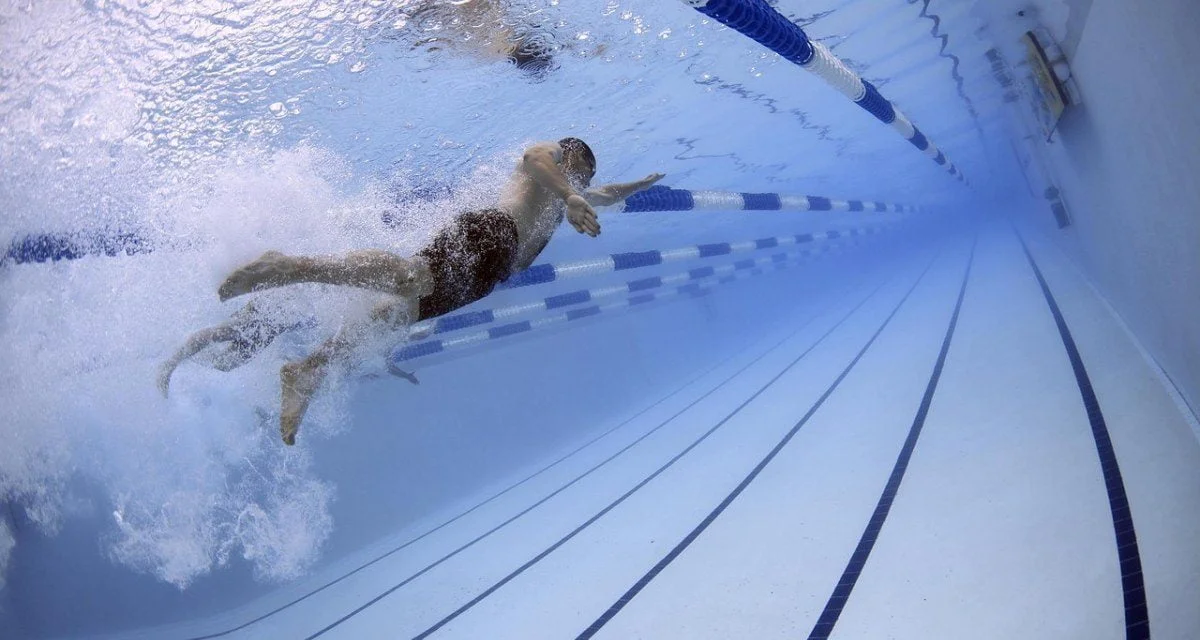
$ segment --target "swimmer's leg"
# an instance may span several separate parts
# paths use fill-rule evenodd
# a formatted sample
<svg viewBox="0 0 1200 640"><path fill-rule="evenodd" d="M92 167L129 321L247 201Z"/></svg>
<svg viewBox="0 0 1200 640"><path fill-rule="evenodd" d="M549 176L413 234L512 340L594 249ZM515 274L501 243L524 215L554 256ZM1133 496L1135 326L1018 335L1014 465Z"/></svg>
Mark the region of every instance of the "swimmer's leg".
<svg viewBox="0 0 1200 640"><path fill-rule="evenodd" d="M432 277L424 260L402 258L389 252L378 250L364 250L350 253L341 258L327 257L288 256L275 251L268 251L254 261L234 271L219 287L218 294L222 301L253 291L299 283L319 283L364 288L416 299L432 291Z"/></svg>
<svg viewBox="0 0 1200 640"><path fill-rule="evenodd" d="M285 364L280 371L281 395L280 431L283 442L288 445L294 445L296 435L312 398L327 375L329 365L336 360L343 358L371 335L398 328L415 318L418 308L415 299L398 299L375 306L367 321L342 329L305 359Z"/></svg>
<svg viewBox="0 0 1200 640"><path fill-rule="evenodd" d="M164 397L168 395L170 379L175 369L185 360L217 342L231 343L227 349L214 358L212 366L220 371L228 372L246 363L290 326L271 322L250 302L237 311L225 322L192 334L184 346L160 367L157 384ZM258 334L255 341L243 340L248 333ZM252 324L261 324L260 329L254 332L246 331ZM236 344L239 338L244 338Z"/></svg>
<svg viewBox="0 0 1200 640"><path fill-rule="evenodd" d="M309 402L327 374L328 357L320 357L315 353L307 358L298 362L287 363L280 369L281 400L280 430L282 441L287 445L294 445L299 426L307 410Z"/></svg>
<svg viewBox="0 0 1200 640"><path fill-rule="evenodd" d="M164 398L168 396L170 381L174 371L182 362L214 343L233 340L239 333L229 321L216 326L200 330L192 334L180 349L160 366L156 382L158 387Z"/></svg>

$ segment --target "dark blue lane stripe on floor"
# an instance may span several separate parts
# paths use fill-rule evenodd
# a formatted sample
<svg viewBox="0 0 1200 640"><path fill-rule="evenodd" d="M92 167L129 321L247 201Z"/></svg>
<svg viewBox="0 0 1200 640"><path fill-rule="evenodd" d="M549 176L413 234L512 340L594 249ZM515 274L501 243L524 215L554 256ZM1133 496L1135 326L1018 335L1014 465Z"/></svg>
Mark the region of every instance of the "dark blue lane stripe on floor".
<svg viewBox="0 0 1200 640"><path fill-rule="evenodd" d="M869 521L841 577L809 636L809 640L827 640L831 633L867 561L889 513L925 422L944 366L957 324L972 268L975 250L973 246L954 309L937 359L915 418L883 492Z"/></svg>
<svg viewBox="0 0 1200 640"><path fill-rule="evenodd" d="M665 402L707 375L732 360L737 354L733 354L699 373L669 393L618 424L603 432L538 470L440 524L362 564L346 573L314 589L303 595L239 625L222 631L200 636L190 636L185 640L209 640L220 637L239 631L281 612L331 587L351 576L424 539L470 514L548 471ZM764 353L769 353L774 347Z"/></svg>
<svg viewBox="0 0 1200 640"><path fill-rule="evenodd" d="M279 613L323 591L452 524L558 465L668 400L715 370L723 366L739 354L733 354L706 369L658 400L642 409L619 424L596 436L563 456L442 523L362 564L342 575L280 606L234 627L200 636L190 636L184 640L210 640L239 631ZM811 322L812 317L782 340L766 350L753 364L792 337ZM739 374L735 374L719 384L718 388ZM652 301L654 297L647 297L645 301ZM707 393L711 394L718 389L714 388ZM632 304L637 298L630 298Z"/></svg>
<svg viewBox="0 0 1200 640"><path fill-rule="evenodd" d="M1118 462L1102 411L1078 349L1059 307L1023 237L1016 232L1054 318L1074 372L1091 427L1102 469L1112 517L1117 546L1124 600L1126 640L1146 640L1150 638L1148 610L1139 550L1131 511Z"/></svg>
<svg viewBox="0 0 1200 640"><path fill-rule="evenodd" d="M524 510L439 559L308 637L306 640L311 640L334 628L454 556L521 517L583 479L633 447L708 397L792 338L806 327L817 316L813 316L767 350L683 408L623 448ZM850 311L850 315L863 305L880 289L885 286L886 282L877 286Z"/></svg>
<svg viewBox="0 0 1200 640"><path fill-rule="evenodd" d="M633 487L565 536L474 598L414 638L420 640L427 637L496 591L579 534L664 472L707 439L753 401L763 393L845 323L880 288L876 289L840 319L828 330L759 389L688 446ZM934 261L931 261L905 296L905 300L911 292L926 274Z"/></svg>
<svg viewBox="0 0 1200 640"><path fill-rule="evenodd" d="M190 636L185 640L209 640L237 632L291 607L301 602L439 531L541 475L657 407L741 354L735 353L700 372L669 393L618 424L603 432L538 470L440 524L307 593L237 626L202 636ZM757 362L803 329L814 318L811 318L786 337L767 349L757 358L710 390L696 402L710 395L750 366Z"/></svg>
<svg viewBox="0 0 1200 640"><path fill-rule="evenodd" d="M591 638L649 584L655 577L681 554L738 497L792 439L833 393L870 348L906 302L932 266L933 261L909 289L875 332L826 390L775 446L726 497L686 536L674 548L618 599L596 620L578 636L576 640L585 640Z"/></svg>

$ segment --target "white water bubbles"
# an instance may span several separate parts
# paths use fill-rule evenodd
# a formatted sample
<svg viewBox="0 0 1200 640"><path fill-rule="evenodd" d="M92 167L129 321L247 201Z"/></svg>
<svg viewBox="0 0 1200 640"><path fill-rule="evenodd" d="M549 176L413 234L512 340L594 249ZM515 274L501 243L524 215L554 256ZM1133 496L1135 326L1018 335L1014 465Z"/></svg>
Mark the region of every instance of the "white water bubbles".
<svg viewBox="0 0 1200 640"><path fill-rule="evenodd" d="M224 320L242 301L221 305L214 289L223 274L268 248L327 253L381 242L382 225L357 224L354 216L372 205L339 193L348 173L343 160L310 147L278 152L251 150L230 155L228 166L212 167L194 176L194 181L150 193L125 219L150 235L159 248L152 254L116 258L88 257L68 262L9 266L0 277L5 293L0 299L0 415L6 445L0 449L0 496L19 505L42 533L51 534L64 522L73 484L86 484L94 512L109 513L105 546L115 559L181 587L239 555L265 580L292 579L315 561L332 528L329 508L335 494L331 484L313 475L306 444L343 428L345 409L335 391L315 410L298 449L284 449L277 434L278 371L287 349L311 346L283 341L243 368L225 375L190 362L179 368L169 401L162 398L153 384L158 363L181 344L190 331ZM329 333L370 303L361 295L311 297L280 292L271 313L316 317L318 328ZM106 220L92 220L102 230Z"/></svg>
<svg viewBox="0 0 1200 640"><path fill-rule="evenodd" d="M214 292L225 274L270 249L311 256L375 247L411 256L456 212L490 206L517 158L512 152L484 158L464 179L442 179L439 189L427 188L438 175L421 167L419 154L399 164L408 169L385 178L359 175L346 157L309 144L286 149L238 148L221 158L155 177L157 183L119 213L95 208L88 219L65 215L59 222L68 229L135 228L157 248L150 254L7 266L0 274L0 420L6 443L0 450L0 497L18 504L41 532L50 535L71 516L70 503L84 502L83 517L100 518L104 551L116 561L181 588L235 560L248 563L262 581L295 579L316 562L334 525L330 511L337 489L313 470L311 446L349 429L347 400L361 373L382 369L385 341L361 350L362 367L332 376L310 408L294 449L281 445L278 433L279 369L349 323L359 322L379 299L379 294L319 285L296 285L220 303ZM154 385L158 364L180 346L190 332L224 321L248 300L279 322L307 321L307 328L282 336L247 365L226 374L204 366L200 357L177 368L167 400ZM77 172L79 181L103 180L103 176ZM87 496L73 493L81 483Z"/></svg>

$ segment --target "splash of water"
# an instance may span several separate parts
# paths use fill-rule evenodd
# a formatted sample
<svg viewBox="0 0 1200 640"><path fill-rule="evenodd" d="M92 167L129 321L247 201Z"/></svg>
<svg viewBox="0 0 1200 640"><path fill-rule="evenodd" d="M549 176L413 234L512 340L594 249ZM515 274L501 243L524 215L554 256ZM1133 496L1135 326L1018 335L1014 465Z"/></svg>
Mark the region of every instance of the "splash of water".
<svg viewBox="0 0 1200 640"><path fill-rule="evenodd" d="M410 254L454 211L475 207L495 191L503 172L487 163L468 180L437 199L395 195L413 176L361 177L345 155L313 144L269 137L279 116L265 107L246 114L247 105L266 106L271 88L258 82L308 60L349 72L344 59L332 63L334 51L360 50L359 41L387 25L388 13L370 3L342 4L327 16L314 5L298 13L285 1L251 11L232 3L200 10L167 3L82 3L0 3L0 179L0 243L31 231L134 229L159 247L150 255L7 267L0 276L0 418L5 446L0 448L0 499L19 505L36 529L50 536L76 513L102 519L105 549L114 560L181 587L239 557L263 580L291 580L313 564L334 526L329 512L336 489L314 473L309 445L346 428L345 384L335 379L310 410L299 448L283 448L275 430L279 365L367 311L374 296L308 284L258 298L273 316L317 319L311 332L281 340L244 368L225 374L188 362L177 371L169 401L160 397L153 383L156 365L192 331L225 319L242 301L221 305L213 292L225 273L269 248L294 253L333 253L373 246ZM14 545L6 527L0 534L0 577ZM270 49L294 35L302 51ZM400 224L380 214L400 205L406 209ZM294 83L284 88L295 98L308 89Z"/></svg>

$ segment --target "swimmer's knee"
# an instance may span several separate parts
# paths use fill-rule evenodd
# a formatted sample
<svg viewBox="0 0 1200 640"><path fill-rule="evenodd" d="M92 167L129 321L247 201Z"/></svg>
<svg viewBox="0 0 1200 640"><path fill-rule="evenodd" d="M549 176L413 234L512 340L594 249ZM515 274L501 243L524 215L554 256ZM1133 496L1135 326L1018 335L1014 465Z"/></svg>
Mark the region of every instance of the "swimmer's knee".
<svg viewBox="0 0 1200 640"><path fill-rule="evenodd" d="M432 272L428 263L423 259L418 257L413 259L410 265L410 271L407 278L407 287L408 285L407 297L412 300L432 294L434 286Z"/></svg>

